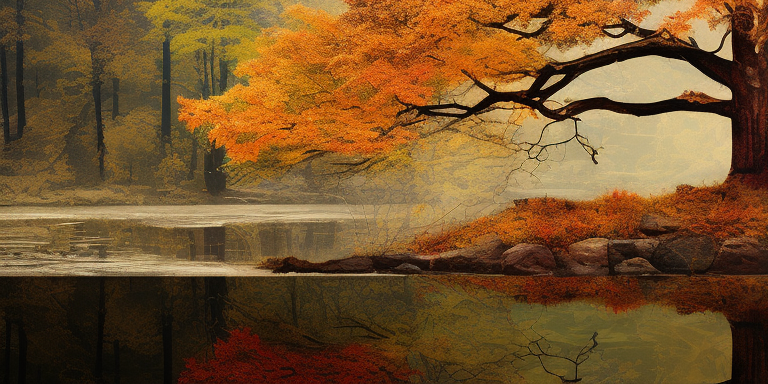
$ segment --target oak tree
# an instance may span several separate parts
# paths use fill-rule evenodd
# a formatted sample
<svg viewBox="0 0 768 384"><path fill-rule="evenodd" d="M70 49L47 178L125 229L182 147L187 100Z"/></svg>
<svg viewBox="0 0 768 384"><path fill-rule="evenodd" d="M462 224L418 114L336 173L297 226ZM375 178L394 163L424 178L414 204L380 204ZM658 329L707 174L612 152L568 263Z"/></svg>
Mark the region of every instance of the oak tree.
<svg viewBox="0 0 768 384"><path fill-rule="evenodd" d="M450 2L441 0L387 1L347 0L349 10L337 18L298 6L288 9L288 28L272 28L257 40L258 58L238 66L237 75L249 78L249 82L211 100L181 100L180 118L189 128L210 127L209 140L226 145L230 159L242 162L277 153L283 164L295 164L331 152L355 157L344 165L358 168L416 139L446 131L454 131L522 152L527 159L541 161L552 146L570 142L582 147L596 164L598 151L578 128L581 114L598 109L641 117L678 111L707 113L731 118L733 135L731 177L764 182L768 173L768 59L765 52L768 35L768 6L753 0L720 1L696 0L652 27L643 23L656 1L508 0ZM673 98L651 102L624 102L600 96L556 103L553 96L584 74L623 61L652 56L683 61L732 92L732 100L722 100L692 89ZM530 117L571 125L573 134L561 142L520 141L507 129ZM600 39L623 39L621 44L572 60L559 62L546 55L547 48L564 49L588 45ZM692 23L696 18L708 21L711 28L726 27L719 46L703 49L692 36ZM733 60L720 53L729 42Z"/></svg>

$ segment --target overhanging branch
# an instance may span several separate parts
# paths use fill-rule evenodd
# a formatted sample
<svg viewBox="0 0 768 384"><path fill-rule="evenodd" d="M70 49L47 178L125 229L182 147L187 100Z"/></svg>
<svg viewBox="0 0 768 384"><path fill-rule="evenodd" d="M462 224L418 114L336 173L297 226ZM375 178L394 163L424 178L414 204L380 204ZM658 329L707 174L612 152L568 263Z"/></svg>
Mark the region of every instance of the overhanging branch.
<svg viewBox="0 0 768 384"><path fill-rule="evenodd" d="M726 117L732 117L731 105L731 101L720 100L714 101L714 99L703 101L684 98L675 98L649 103L633 103L619 102L603 97L598 97L575 101L559 109L552 110L552 112L565 118L574 117L583 112L594 110L603 110L610 111L622 114L627 114L637 116L648 116L678 111L700 112L711 113Z"/></svg>

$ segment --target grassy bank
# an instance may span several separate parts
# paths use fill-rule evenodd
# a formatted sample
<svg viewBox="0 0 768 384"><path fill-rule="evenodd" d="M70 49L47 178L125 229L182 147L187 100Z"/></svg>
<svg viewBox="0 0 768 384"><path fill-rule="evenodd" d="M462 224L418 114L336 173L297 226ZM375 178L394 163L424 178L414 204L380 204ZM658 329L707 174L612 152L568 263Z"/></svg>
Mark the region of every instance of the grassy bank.
<svg viewBox="0 0 768 384"><path fill-rule="evenodd" d="M765 240L768 236L768 190L756 189L737 182L731 182L707 187L678 186L674 193L646 198L626 191L615 191L590 201L574 201L550 198L539 198L517 201L515 205L496 215L485 217L438 234L427 234L419 236L407 246L411 251L424 254L433 254L472 245L495 233L507 244L515 244L523 242L541 244L553 249L564 249L569 245L588 238L599 237L614 239L623 239L644 237L638 230L642 215L649 213L663 214L680 220L684 232L707 235L719 240L731 237L750 236Z"/></svg>

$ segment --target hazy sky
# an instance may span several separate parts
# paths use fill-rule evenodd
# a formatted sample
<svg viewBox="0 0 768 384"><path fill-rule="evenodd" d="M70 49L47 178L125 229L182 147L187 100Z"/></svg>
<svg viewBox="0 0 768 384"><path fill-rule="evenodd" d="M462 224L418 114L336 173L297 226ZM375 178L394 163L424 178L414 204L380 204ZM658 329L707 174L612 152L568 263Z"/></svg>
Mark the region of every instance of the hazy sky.
<svg viewBox="0 0 768 384"><path fill-rule="evenodd" d="M517 177L518 184L509 185L503 195L514 198L543 195L580 199L602 194L617 188L636 192L642 195L655 195L673 191L678 184L703 185L724 180L730 167L731 145L730 119L711 114L679 112L641 118L602 111L594 111L581 114L580 130L595 147L602 147L597 158L599 165L593 164L590 157L577 145L571 145L537 170L538 179L522 176ZM683 61L654 57L646 57L615 64L583 75L551 99L558 101L603 96L619 101L634 102L649 102L676 97L688 90L700 91L721 99L730 99L731 95L727 88L711 80ZM704 21L695 23L695 39L704 50L716 50L726 28L711 32ZM550 51L549 55L558 60L572 59L631 39L619 40L607 39L591 47L562 52ZM653 15L642 24L649 28L656 28L664 15L686 3L674 1L653 8ZM720 56L730 59L730 38ZM571 129L573 123L567 122L562 129Z"/></svg>

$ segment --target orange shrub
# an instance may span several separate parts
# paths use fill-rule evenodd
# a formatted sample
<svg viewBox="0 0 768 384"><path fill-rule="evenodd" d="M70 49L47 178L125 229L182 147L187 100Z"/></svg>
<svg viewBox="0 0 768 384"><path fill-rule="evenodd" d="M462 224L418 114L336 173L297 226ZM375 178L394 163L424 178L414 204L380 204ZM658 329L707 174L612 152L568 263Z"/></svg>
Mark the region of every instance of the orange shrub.
<svg viewBox="0 0 768 384"><path fill-rule="evenodd" d="M685 231L707 235L719 240L731 237L750 236L765 239L768 226L768 191L758 189L736 182L707 187L678 186L676 193L643 199L636 194L617 190L590 201L570 201L562 199L546 198L529 199L496 215L481 218L465 225L451 229L439 234L426 234L418 237L409 244L408 248L417 253L433 254L467 246L490 234L496 234L507 244L512 245L524 242L544 245L554 250L563 249L576 242L592 237L603 237L613 239L636 238L642 236L637 229L643 215L647 213L660 213L680 220Z"/></svg>

